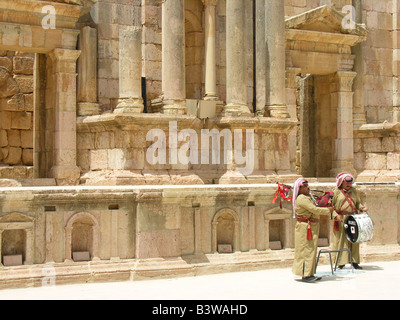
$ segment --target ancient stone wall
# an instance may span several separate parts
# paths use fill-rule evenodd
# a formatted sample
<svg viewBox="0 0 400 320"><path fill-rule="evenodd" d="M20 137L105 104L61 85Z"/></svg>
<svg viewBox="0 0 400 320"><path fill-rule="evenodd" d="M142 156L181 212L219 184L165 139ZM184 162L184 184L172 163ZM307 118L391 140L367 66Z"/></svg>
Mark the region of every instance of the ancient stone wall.
<svg viewBox="0 0 400 320"><path fill-rule="evenodd" d="M0 145L1 149L0 158L0 164L4 166L22 166L33 166L33 75L34 55L20 52L4 51L0 51L0 72L1 76L0 105L1 114L0 133Z"/></svg>
<svg viewBox="0 0 400 320"><path fill-rule="evenodd" d="M99 0L91 12L92 17L98 32L98 99L100 106L101 112L108 111L112 111L118 103L119 95L119 30L125 26L141 26L141 19L142 9L140 5L141 1L137 0L122 1L116 0ZM157 22L159 17L155 11L153 18ZM143 9L145 10L147 3L145 3ZM144 57L144 61L148 60Z"/></svg>

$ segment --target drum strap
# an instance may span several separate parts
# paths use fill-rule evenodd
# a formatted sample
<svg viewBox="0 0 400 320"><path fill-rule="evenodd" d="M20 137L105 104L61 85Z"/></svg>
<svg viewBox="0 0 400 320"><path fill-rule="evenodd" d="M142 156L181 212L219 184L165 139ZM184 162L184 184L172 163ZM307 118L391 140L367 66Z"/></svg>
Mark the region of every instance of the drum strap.
<svg viewBox="0 0 400 320"><path fill-rule="evenodd" d="M353 212L358 214L359 213L357 209L356 209L354 205L356 204L354 202L350 195L347 195L346 192L343 191L343 189L340 189L343 194L345 197L347 201L353 210ZM346 210L348 208L347 206Z"/></svg>
<svg viewBox="0 0 400 320"><path fill-rule="evenodd" d="M340 189L343 194L349 205L343 210L337 213L341 215L350 215L353 213L349 213L345 211L348 209L351 205L351 207L353 210L354 213L355 211L358 215L358 210L355 208L353 199L344 192L343 189ZM334 229L335 231L339 231L339 222L335 221L334 224Z"/></svg>

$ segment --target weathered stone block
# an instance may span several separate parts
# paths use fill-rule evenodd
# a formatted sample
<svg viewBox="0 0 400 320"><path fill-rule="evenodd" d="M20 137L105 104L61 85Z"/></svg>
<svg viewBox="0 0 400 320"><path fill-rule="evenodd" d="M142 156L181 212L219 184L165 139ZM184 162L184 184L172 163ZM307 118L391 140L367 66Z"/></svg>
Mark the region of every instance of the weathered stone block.
<svg viewBox="0 0 400 320"><path fill-rule="evenodd" d="M33 116L31 112L12 112L11 115L11 128L16 129L30 129L32 128Z"/></svg>
<svg viewBox="0 0 400 320"><path fill-rule="evenodd" d="M21 93L32 93L33 91L33 76L27 76L15 75L14 78L18 85Z"/></svg>
<svg viewBox="0 0 400 320"><path fill-rule="evenodd" d="M33 73L34 59L30 57L21 57L15 56L13 59L13 69L15 74L19 74L32 75Z"/></svg>
<svg viewBox="0 0 400 320"><path fill-rule="evenodd" d="M16 165L21 163L22 150L21 148L13 147L9 147L11 148L7 148L8 152L6 158L5 156L4 163L7 164L12 165Z"/></svg>
<svg viewBox="0 0 400 320"><path fill-rule="evenodd" d="M379 138L367 138L365 139L364 140L364 151L367 152L382 152L382 140Z"/></svg>
<svg viewBox="0 0 400 320"><path fill-rule="evenodd" d="M107 169L108 167L108 150L91 150L90 153L90 169L93 170L98 170Z"/></svg>
<svg viewBox="0 0 400 320"><path fill-rule="evenodd" d="M20 131L18 130L8 130L8 136L9 146L14 147L21 147L21 138Z"/></svg>
<svg viewBox="0 0 400 320"><path fill-rule="evenodd" d="M21 147L24 148L33 148L33 131L31 130L22 130L20 131L21 141Z"/></svg>
<svg viewBox="0 0 400 320"><path fill-rule="evenodd" d="M367 153L366 158L365 168L369 170L386 170L387 168L387 160L386 153Z"/></svg>
<svg viewBox="0 0 400 320"><path fill-rule="evenodd" d="M88 252L73 252L72 255L72 257L75 262L90 261L90 253Z"/></svg>
<svg viewBox="0 0 400 320"><path fill-rule="evenodd" d="M22 265L22 255L6 255L8 256L3 256L3 265L6 266L15 266Z"/></svg>
<svg viewBox="0 0 400 320"><path fill-rule="evenodd" d="M395 148L394 143L394 137L384 137L382 140L382 152L393 152Z"/></svg>
<svg viewBox="0 0 400 320"><path fill-rule="evenodd" d="M22 162L24 165L31 166L33 165L33 149L23 149L22 154Z"/></svg>
<svg viewBox="0 0 400 320"><path fill-rule="evenodd" d="M395 153L389 152L387 155L387 169L390 170L399 170L400 168L400 153Z"/></svg>

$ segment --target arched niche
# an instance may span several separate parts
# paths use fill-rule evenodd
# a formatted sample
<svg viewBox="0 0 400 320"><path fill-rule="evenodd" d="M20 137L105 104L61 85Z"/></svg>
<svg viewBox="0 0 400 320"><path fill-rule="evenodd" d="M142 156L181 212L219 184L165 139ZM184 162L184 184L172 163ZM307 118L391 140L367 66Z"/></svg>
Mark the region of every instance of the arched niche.
<svg viewBox="0 0 400 320"><path fill-rule="evenodd" d="M218 245L231 245L233 252L239 251L239 217L235 211L231 209L226 208L218 211L215 215L212 222L212 248L213 252L218 252Z"/></svg>
<svg viewBox="0 0 400 320"><path fill-rule="evenodd" d="M99 256L99 242L100 230L98 221L92 214L85 212L81 212L73 215L68 221L65 227L65 260L72 260L72 252L89 252L91 260L96 260Z"/></svg>

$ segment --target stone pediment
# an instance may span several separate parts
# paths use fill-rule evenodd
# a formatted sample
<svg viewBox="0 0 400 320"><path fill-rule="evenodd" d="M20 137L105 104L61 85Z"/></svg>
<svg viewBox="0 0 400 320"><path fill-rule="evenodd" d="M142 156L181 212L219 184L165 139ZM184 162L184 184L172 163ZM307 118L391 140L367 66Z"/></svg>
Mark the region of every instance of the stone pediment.
<svg viewBox="0 0 400 320"><path fill-rule="evenodd" d="M365 25L356 23L353 28L343 28L343 21L349 19L345 15L328 6L323 6L286 19L287 39L292 40L313 41L331 43L353 46L366 40L368 33Z"/></svg>
<svg viewBox="0 0 400 320"><path fill-rule="evenodd" d="M8 223L25 222L33 222L33 219L30 217L26 215L16 212L14 212L1 217L0 219L0 223Z"/></svg>

